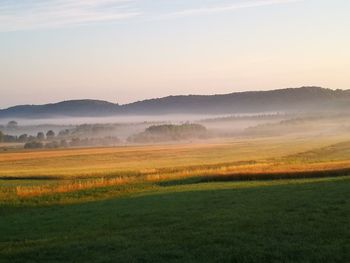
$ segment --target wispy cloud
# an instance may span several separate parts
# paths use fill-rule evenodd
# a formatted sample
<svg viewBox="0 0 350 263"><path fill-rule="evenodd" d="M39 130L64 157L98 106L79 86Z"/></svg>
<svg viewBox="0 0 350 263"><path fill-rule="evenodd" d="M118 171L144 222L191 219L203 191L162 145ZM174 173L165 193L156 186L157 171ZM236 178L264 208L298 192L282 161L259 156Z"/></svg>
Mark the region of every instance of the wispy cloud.
<svg viewBox="0 0 350 263"><path fill-rule="evenodd" d="M11 31L25 30L41 28L47 28L60 27L70 25L77 25L100 22L114 21L131 18L141 14L142 13L133 6L134 0L52 0L48 1L44 0L22 0L16 1L14 0L0 1L0 32Z"/></svg>
<svg viewBox="0 0 350 263"><path fill-rule="evenodd" d="M304 0L246 0L244 1L238 2L230 4L213 5L209 6L195 8L187 9L166 14L161 15L159 18L173 18L187 16L204 15L208 15L217 13L233 11L241 9L259 7L273 5L290 3L295 2L300 2Z"/></svg>
<svg viewBox="0 0 350 263"><path fill-rule="evenodd" d="M185 16L206 15L237 10L242 9L304 1L306 0L214 0L205 1L199 0L119 0L0 0L0 32L19 31L37 29L57 28L66 26L83 25L94 23L108 23L132 18L141 17L152 19L163 19L176 18ZM200 6L206 1L207 6ZM181 5L184 9L178 9Z"/></svg>

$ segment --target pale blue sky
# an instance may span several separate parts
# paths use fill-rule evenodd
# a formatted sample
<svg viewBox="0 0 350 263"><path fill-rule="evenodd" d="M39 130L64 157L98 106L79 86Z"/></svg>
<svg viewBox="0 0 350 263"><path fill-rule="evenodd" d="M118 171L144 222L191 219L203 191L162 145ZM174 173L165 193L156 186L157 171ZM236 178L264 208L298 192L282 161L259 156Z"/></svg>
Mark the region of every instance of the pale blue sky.
<svg viewBox="0 0 350 263"><path fill-rule="evenodd" d="M31 104L53 102L68 99L93 98L125 103L141 99L179 94L210 94L249 90L261 90L312 85L317 85L332 88L350 89L350 1L346 0L66 0L0 0L0 108L16 104Z"/></svg>

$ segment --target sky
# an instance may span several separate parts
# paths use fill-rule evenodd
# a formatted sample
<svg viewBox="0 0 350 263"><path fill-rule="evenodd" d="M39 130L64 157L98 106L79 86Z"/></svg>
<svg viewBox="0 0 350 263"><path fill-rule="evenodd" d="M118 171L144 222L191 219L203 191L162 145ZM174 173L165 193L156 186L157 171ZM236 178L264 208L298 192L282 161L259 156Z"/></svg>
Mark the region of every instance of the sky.
<svg viewBox="0 0 350 263"><path fill-rule="evenodd" d="M49 0L0 0L0 108L21 104L41 104L73 99L100 99L122 104L144 99L182 94L219 94L252 90L265 90L312 85L335 89L350 89L350 0Z"/></svg>

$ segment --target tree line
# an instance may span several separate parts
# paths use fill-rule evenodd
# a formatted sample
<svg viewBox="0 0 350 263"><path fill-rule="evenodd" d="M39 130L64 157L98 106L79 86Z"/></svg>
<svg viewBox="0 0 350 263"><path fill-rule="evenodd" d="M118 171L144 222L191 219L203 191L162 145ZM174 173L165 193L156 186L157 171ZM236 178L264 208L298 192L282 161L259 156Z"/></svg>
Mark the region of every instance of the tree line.
<svg viewBox="0 0 350 263"><path fill-rule="evenodd" d="M127 140L130 142L137 143L160 142L161 141L175 141L191 139L202 139L208 137L207 129L202 125L198 124L184 123L186 124L176 125L171 124L161 125L155 125L148 127L145 131L135 135L130 136Z"/></svg>

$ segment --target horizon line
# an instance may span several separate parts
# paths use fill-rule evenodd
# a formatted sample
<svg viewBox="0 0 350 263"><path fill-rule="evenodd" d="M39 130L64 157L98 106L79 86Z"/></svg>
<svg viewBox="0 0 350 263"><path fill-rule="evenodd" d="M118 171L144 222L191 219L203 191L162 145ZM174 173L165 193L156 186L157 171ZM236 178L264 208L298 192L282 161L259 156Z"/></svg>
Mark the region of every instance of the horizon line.
<svg viewBox="0 0 350 263"><path fill-rule="evenodd" d="M125 103L121 104L117 102L113 102L106 99L91 98L71 99L55 100L57 101L38 104L18 104L11 106L3 108L0 108L0 112L2 110L6 110L11 108L23 106L40 106L56 104L64 102L85 101L92 101L105 102L120 106L128 105L134 103L146 101L159 99L171 97L176 97L199 96L214 96L227 95L239 93L243 93L262 92L276 91L292 89L312 88L316 88L335 91L339 90L344 91L350 90L350 89L342 89L336 88L338 89L327 88L320 86L312 85L308 85L306 86L294 87L284 88L270 89L258 90L254 90L238 91L227 93L202 94L184 94L170 95L158 97L146 98Z"/></svg>

